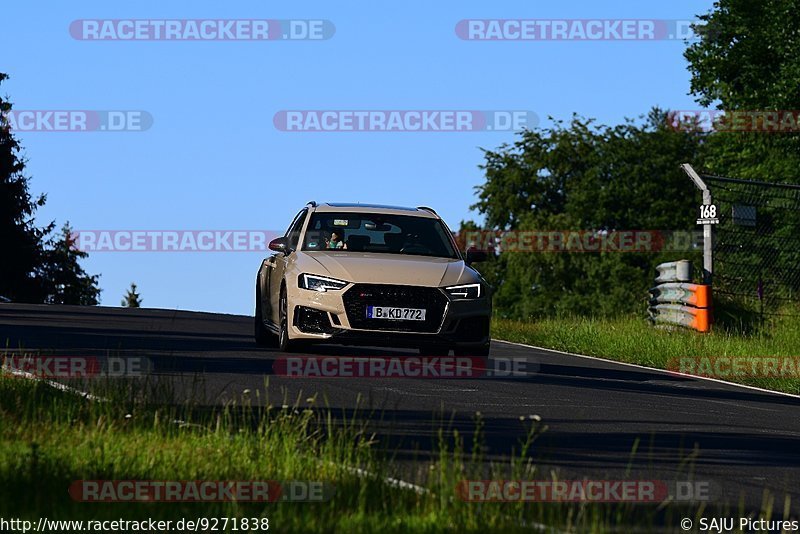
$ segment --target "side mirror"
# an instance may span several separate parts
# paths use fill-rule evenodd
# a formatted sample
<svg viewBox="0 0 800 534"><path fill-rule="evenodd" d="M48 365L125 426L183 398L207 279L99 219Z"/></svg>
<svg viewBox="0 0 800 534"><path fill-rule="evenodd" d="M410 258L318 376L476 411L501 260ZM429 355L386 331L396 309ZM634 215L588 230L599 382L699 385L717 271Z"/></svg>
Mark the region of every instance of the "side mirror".
<svg viewBox="0 0 800 534"><path fill-rule="evenodd" d="M467 248L465 262L469 265L473 263L478 262L486 261L488 257L486 251L479 249L475 247L472 247L468 249Z"/></svg>
<svg viewBox="0 0 800 534"><path fill-rule="evenodd" d="M273 251L280 252L284 254L288 254L290 250L289 247L288 239L284 237L281 237L274 239L269 243L268 248Z"/></svg>

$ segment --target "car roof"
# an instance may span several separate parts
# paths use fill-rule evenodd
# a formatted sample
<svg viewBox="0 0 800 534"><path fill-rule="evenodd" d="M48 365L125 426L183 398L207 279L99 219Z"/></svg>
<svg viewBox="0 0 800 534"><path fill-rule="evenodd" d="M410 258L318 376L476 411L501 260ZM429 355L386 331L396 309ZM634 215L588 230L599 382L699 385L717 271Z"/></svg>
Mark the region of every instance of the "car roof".
<svg viewBox="0 0 800 534"><path fill-rule="evenodd" d="M315 205L317 203L310 203L316 212L343 212L366 213L375 213L401 215L407 215L431 218L439 218L433 209L421 206L416 208L408 207L363 203L349 203L326 202Z"/></svg>

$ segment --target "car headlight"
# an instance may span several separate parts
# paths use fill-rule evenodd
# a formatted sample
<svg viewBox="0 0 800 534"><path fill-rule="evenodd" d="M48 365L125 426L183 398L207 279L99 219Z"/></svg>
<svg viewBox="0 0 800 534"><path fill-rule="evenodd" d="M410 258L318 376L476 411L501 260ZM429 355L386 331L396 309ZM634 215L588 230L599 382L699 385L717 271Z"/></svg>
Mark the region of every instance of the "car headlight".
<svg viewBox="0 0 800 534"><path fill-rule="evenodd" d="M321 276L309 274L301 274L298 283L299 287L310 290L322 292L329 290L340 290L347 286L348 282Z"/></svg>
<svg viewBox="0 0 800 534"><path fill-rule="evenodd" d="M445 290L449 296L458 299L478 299L481 295L481 286L478 282L474 284L470 284L446 287Z"/></svg>

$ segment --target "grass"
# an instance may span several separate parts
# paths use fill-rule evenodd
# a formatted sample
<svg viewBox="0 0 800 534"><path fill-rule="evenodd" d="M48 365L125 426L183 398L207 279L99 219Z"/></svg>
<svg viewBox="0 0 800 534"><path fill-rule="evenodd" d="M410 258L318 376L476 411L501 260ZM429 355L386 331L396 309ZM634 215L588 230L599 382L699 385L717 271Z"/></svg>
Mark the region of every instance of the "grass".
<svg viewBox="0 0 800 534"><path fill-rule="evenodd" d="M334 421L336 414L307 400L290 407L256 407L246 400L217 409L154 406L141 403L124 387L108 388L109 402L99 402L54 389L41 382L0 376L0 518L83 520L269 517L271 532L529 532L547 524L546 531L595 532L632 531L620 525L636 525L645 532L663 524L676 531L679 519L709 514L702 504L657 506L653 505L577 503L467 503L456 495L456 485L464 479L550 479L529 459L537 438L545 429L538 420L520 421L523 438L508 461L488 463L482 455L482 420L476 415L472 447L442 421L437 448L415 482L424 488L419 492L386 484L384 477L396 474L391 452L381 450L377 438L367 432L360 417ZM73 501L66 491L74 480L313 480L336 486L331 501L315 503L85 503ZM721 513L742 514L743 510L723 507ZM773 513L768 505L762 514Z"/></svg>
<svg viewBox="0 0 800 534"><path fill-rule="evenodd" d="M666 330L655 328L644 319L625 317L613 319L568 318L534 320L527 322L499 319L494 320L492 326L493 338L522 343L658 368L675 370L675 361L680 358L717 357L740 357L748 360L747 370L729 374L724 366L716 377L726 380L777 391L800 394L800 369L793 373L791 367L785 367L786 371L765 369L768 372L752 372L752 361L767 357L792 358L800 358L800 316L779 318L760 329L745 334L735 330L717 330L704 334L684 329Z"/></svg>

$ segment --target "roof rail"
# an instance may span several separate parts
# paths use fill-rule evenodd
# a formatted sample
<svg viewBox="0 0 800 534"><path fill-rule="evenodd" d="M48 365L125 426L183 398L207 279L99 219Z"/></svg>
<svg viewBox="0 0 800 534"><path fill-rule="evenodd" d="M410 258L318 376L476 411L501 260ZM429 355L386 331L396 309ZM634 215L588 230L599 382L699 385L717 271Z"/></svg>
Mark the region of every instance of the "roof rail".
<svg viewBox="0 0 800 534"><path fill-rule="evenodd" d="M317 207L317 202L315 201L310 201L306 204L313 207Z"/></svg>
<svg viewBox="0 0 800 534"><path fill-rule="evenodd" d="M425 206L417 206L417 209L420 210L424 210L429 212L433 214L438 216L438 215L435 210L429 207Z"/></svg>

